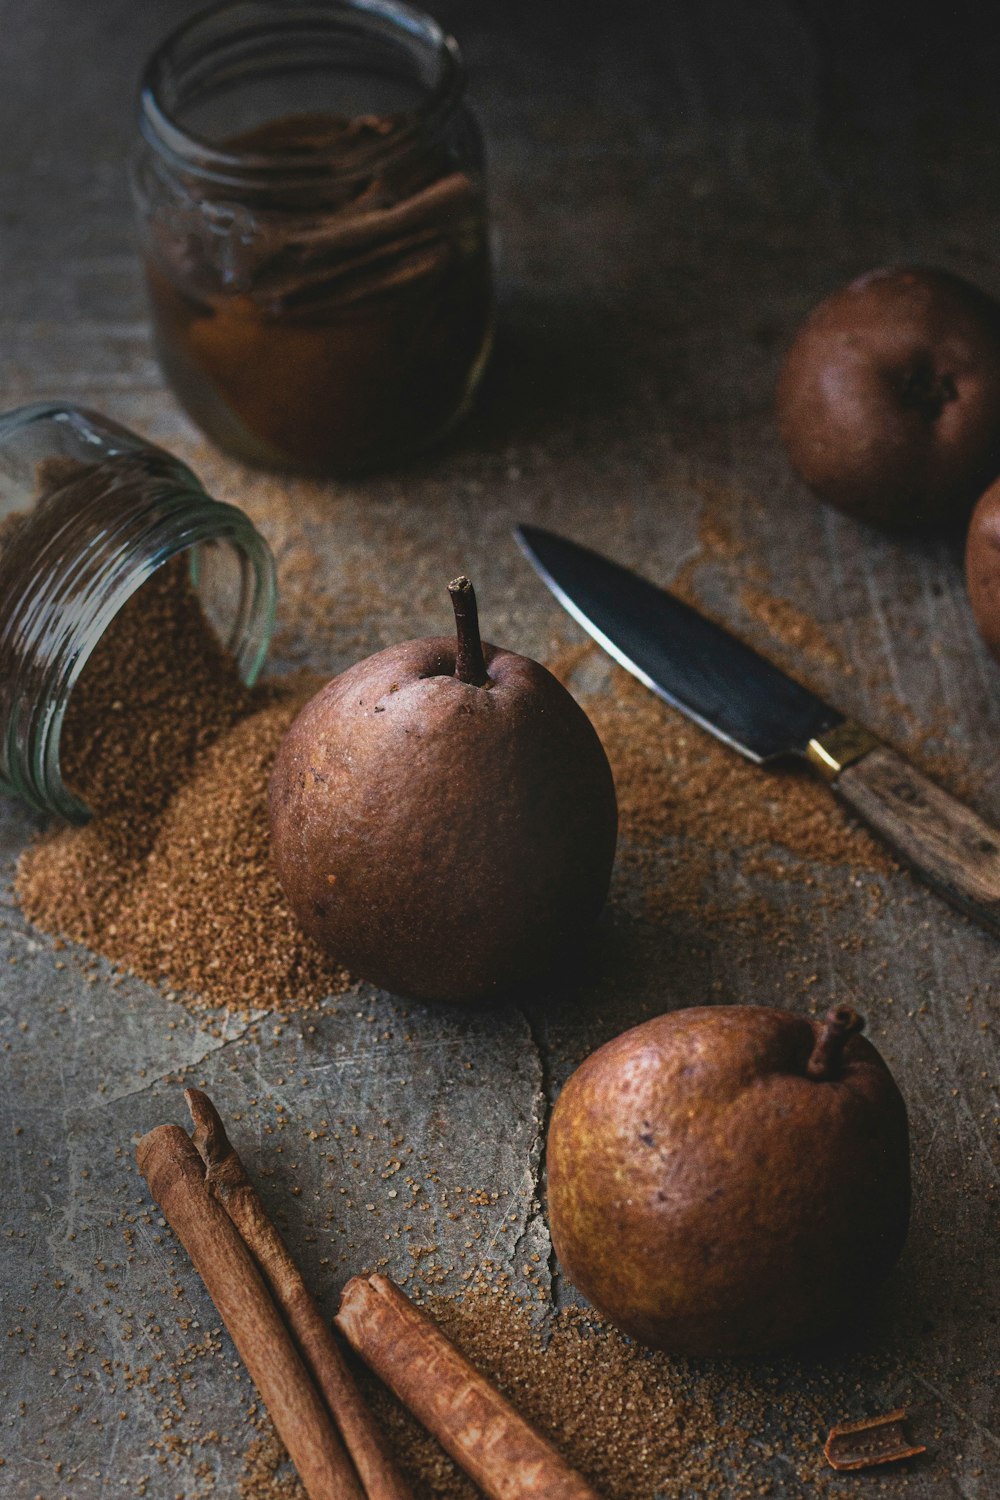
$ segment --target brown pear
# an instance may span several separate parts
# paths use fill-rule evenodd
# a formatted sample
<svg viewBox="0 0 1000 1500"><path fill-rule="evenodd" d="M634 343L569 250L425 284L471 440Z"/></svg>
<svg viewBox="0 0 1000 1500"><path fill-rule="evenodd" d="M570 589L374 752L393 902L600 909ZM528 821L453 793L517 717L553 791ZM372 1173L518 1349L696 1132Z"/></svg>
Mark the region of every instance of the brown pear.
<svg viewBox="0 0 1000 1500"><path fill-rule="evenodd" d="M464 577L451 584L457 636L408 641L364 660L333 680L303 708L278 752L269 787L273 855L282 886L303 929L356 974L404 997L461 1002L503 995L541 977L563 956L586 941L607 894L618 823L609 761L589 720L564 687L540 664L481 641L474 590Z"/></svg>
<svg viewBox="0 0 1000 1500"><path fill-rule="evenodd" d="M906 1239L910 1197L908 1131L905 1105L885 1061L859 1033L864 1022L849 1007L837 1007L821 1022L767 1007L721 1006L672 1011L622 1034L592 1054L570 1078L554 1108L548 1140L549 1205L553 1245L566 1274L595 1307L627 1333L652 1346L687 1355L733 1355L762 1351L818 1336L859 1310L892 1268Z"/></svg>
<svg viewBox="0 0 1000 1500"><path fill-rule="evenodd" d="M965 559L966 584L973 615L982 638L994 657L1000 662L1000 479L982 495L973 513L966 540Z"/></svg>
<svg viewBox="0 0 1000 1500"><path fill-rule="evenodd" d="M980 493L1000 471L1000 308L994 299L964 279L933 268L872 270L830 295L806 319L787 353L777 387L777 412L781 435L795 471L822 500L862 520L902 531L954 526L964 521Z"/></svg>

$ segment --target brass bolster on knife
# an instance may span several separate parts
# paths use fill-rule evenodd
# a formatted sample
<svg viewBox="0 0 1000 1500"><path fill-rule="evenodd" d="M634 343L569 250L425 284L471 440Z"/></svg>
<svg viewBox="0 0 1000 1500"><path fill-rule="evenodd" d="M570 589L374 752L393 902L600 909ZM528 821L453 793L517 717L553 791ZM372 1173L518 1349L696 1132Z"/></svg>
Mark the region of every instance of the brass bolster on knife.
<svg viewBox="0 0 1000 1500"><path fill-rule="evenodd" d="M827 781L834 781L843 769L858 760L879 745L880 741L864 727L850 721L845 721L821 735L810 740L806 750L806 757Z"/></svg>

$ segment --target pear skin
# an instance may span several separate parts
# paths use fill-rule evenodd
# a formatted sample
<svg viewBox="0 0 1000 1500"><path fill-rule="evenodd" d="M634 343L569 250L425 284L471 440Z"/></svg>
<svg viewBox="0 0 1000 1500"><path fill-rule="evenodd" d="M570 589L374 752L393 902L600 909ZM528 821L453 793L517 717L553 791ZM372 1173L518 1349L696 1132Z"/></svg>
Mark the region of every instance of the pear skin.
<svg viewBox="0 0 1000 1500"><path fill-rule="evenodd" d="M414 999L466 1002L504 995L541 977L569 952L585 943L606 897L618 830L615 794L608 760L589 719L566 690L541 664L480 641L472 586L460 579L452 587L457 637L410 641L380 652L337 677L306 705L288 732L273 767L269 797L273 856L284 891L303 929L356 974L394 993Z"/></svg>
<svg viewBox="0 0 1000 1500"><path fill-rule="evenodd" d="M816 1337L852 1315L887 1276L904 1246L910 1206L908 1126L904 1101L880 1053L858 1033L863 1022L845 1006L820 1022L768 1007L720 1006L673 1011L625 1032L596 1051L570 1077L553 1111L547 1147L549 1209L553 1244L566 1275L603 1315L644 1344L691 1356L759 1353Z"/></svg>
<svg viewBox="0 0 1000 1500"><path fill-rule="evenodd" d="M781 436L794 469L817 497L865 522L906 532L952 527L964 522L977 498L1000 471L1000 304L971 283L938 269L911 268L873 270L834 292L816 307L803 324L786 355L777 386L777 414Z"/></svg>

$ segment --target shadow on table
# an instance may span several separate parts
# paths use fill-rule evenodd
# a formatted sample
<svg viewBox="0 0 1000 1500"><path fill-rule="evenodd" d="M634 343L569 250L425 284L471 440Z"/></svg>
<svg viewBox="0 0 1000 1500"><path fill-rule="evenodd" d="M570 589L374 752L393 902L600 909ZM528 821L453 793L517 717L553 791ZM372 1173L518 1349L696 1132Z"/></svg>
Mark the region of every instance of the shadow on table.
<svg viewBox="0 0 1000 1500"><path fill-rule="evenodd" d="M455 451L477 451L554 438L577 447L604 448L634 424L648 384L644 371L655 361L658 382L679 380L683 372L663 368L663 350L653 348L653 330L627 302L616 308L595 299L517 292L500 299L495 347L472 412L454 439Z"/></svg>

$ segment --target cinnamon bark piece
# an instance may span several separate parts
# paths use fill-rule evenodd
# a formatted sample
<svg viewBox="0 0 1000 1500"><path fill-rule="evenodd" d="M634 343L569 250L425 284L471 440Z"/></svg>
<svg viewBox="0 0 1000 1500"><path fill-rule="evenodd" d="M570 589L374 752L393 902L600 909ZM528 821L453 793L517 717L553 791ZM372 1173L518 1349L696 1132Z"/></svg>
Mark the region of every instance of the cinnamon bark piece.
<svg viewBox="0 0 1000 1500"><path fill-rule="evenodd" d="M357 1353L422 1423L491 1500L600 1500L595 1491L563 1460L554 1447L523 1419L497 1390L391 1280L378 1274L368 1278L356 1277L347 1283L335 1323Z"/></svg>
<svg viewBox="0 0 1000 1500"><path fill-rule="evenodd" d="M404 201L358 213L329 215L296 227L282 247L255 268L254 293L271 297L297 297L309 268L317 263L325 268L319 273L329 278L343 273L338 257L359 256L376 250L392 252L407 245L417 235L439 240L462 230L470 215L479 209L475 186L464 173L456 172L435 181Z"/></svg>
<svg viewBox="0 0 1000 1500"><path fill-rule="evenodd" d="M246 1245L205 1182L203 1162L188 1135L177 1125L161 1125L143 1136L136 1147L137 1162L153 1196L199 1273L269 1413L311 1500L366 1500L338 1435Z"/></svg>
<svg viewBox="0 0 1000 1500"><path fill-rule="evenodd" d="M204 1164L206 1186L223 1207L258 1264L337 1425L370 1500L412 1500L412 1492L403 1479L332 1334L289 1251L227 1137L222 1120L208 1096L198 1089L188 1089L184 1093L194 1122L193 1143Z"/></svg>
<svg viewBox="0 0 1000 1500"><path fill-rule="evenodd" d="M898 1409L882 1416L836 1425L831 1429L824 1448L824 1456L835 1470L856 1470L913 1457L926 1451L925 1445L912 1445L903 1428L907 1414L905 1409Z"/></svg>

